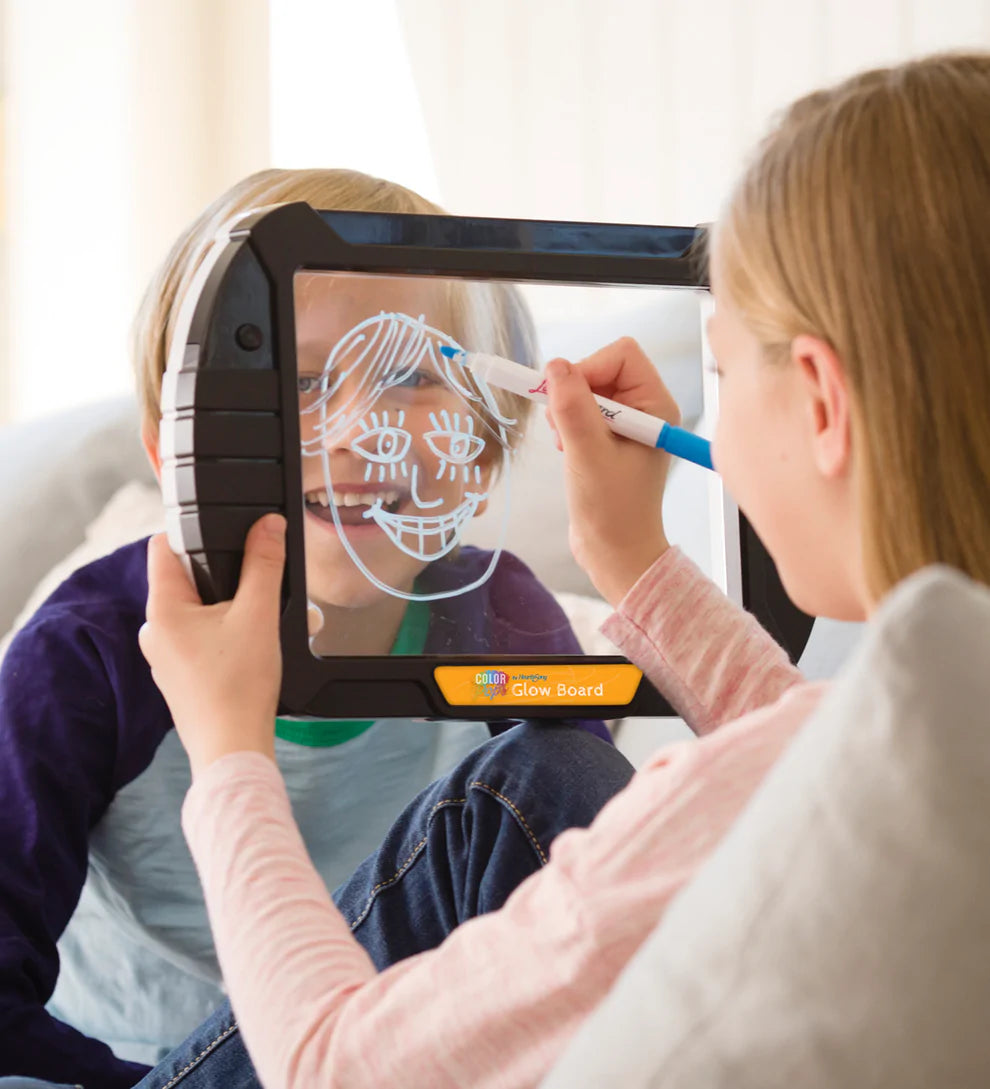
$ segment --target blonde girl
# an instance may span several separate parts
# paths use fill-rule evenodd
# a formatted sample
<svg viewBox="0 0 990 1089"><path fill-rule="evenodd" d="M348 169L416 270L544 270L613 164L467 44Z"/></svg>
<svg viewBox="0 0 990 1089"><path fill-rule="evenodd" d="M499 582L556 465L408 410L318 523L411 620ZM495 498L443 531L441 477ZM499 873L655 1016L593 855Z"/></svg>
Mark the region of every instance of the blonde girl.
<svg viewBox="0 0 990 1089"><path fill-rule="evenodd" d="M278 688L277 616L283 528L275 517L253 529L241 592L229 610L203 609L161 540L149 552L151 592L143 644L190 755L196 779L184 806L185 828L200 870L231 998L265 1086L534 1087L659 920L671 899L710 853L821 697L823 685L807 684L752 619L736 609L666 540L660 504L664 457L612 435L591 400L592 389L670 419L677 410L636 343L621 340L574 366L558 360L548 366L551 416L567 467L572 540L577 557L617 610L605 628L704 737L652 759L587 829L559 837L548 866L518 887L503 909L460 927L437 949L378 973L355 943L306 863L271 753L271 711ZM936 56L861 75L799 101L785 113L736 185L714 232L710 271L716 306L709 333L722 384L714 458L726 482L769 549L795 602L812 612L847 619L869 617L889 589L925 564L948 563L984 582L990 580L990 306L990 233L984 230L990 191L990 55ZM523 815L556 785L552 774L516 803ZM488 774L500 758L497 743L484 768L468 767L452 791ZM434 858L437 891L446 888L443 859ZM219 696L225 684L240 691L236 707ZM159 1085L175 1071L168 1066L146 1084Z"/></svg>

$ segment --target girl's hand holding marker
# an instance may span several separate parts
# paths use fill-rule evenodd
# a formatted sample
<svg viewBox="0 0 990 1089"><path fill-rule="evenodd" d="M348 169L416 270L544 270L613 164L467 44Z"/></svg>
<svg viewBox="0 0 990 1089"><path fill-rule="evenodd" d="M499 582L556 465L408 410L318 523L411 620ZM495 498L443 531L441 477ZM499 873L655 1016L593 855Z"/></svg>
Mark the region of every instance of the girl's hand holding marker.
<svg viewBox="0 0 990 1089"><path fill-rule="evenodd" d="M587 570L598 591L613 605L617 604L637 579L668 546L661 520L662 495L671 453L712 469L710 442L680 428L680 411L648 358L632 338L621 338L573 366L560 358L547 364L542 380L531 369L499 357L442 347L441 352L450 357L463 354L466 367L486 382L548 405L547 416L566 461L569 516L569 542L576 560Z"/></svg>
<svg viewBox="0 0 990 1089"><path fill-rule="evenodd" d="M645 571L669 546L663 526L662 500L671 455L613 434L592 394L598 394L677 425L680 421L679 408L649 359L634 340L624 337L574 365L557 358L546 365L548 404L546 416L564 456L569 522L569 543L574 555L603 597L615 606Z"/></svg>

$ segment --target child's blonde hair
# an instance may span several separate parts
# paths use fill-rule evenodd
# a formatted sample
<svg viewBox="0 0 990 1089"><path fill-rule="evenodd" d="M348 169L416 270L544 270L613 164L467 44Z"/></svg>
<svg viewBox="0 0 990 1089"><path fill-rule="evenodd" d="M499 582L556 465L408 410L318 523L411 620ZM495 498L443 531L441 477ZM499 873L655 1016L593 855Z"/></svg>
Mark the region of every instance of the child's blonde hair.
<svg viewBox="0 0 990 1089"><path fill-rule="evenodd" d="M398 184L345 169L268 169L244 178L207 207L176 241L145 292L133 328L132 357L144 425L156 436L161 414L161 389L174 327L184 293L220 229L233 217L259 207L305 200L316 209L446 215L441 207ZM535 362L536 340L530 315L516 287L498 282L489 284L451 283L444 288L454 337L470 348L509 356L531 365ZM520 440L531 405L524 399L498 390L492 392L502 414L517 421L509 436L513 447Z"/></svg>
<svg viewBox="0 0 990 1089"><path fill-rule="evenodd" d="M942 54L863 74L799 100L787 110L736 187L714 232L719 290L727 292L770 357L778 358L798 334L810 333L827 341L841 358L853 395L853 429L865 564L871 592L877 597L926 563L944 562L990 584L990 65L990 54Z"/></svg>

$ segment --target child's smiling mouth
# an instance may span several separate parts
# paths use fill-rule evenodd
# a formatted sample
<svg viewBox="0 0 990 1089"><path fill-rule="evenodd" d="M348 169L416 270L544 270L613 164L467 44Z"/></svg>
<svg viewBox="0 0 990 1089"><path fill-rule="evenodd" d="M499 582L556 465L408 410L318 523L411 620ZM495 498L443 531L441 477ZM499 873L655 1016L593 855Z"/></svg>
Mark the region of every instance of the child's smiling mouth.
<svg viewBox="0 0 990 1089"><path fill-rule="evenodd" d="M306 512L334 532L338 524L357 536L384 533L396 548L408 555L426 562L441 558L456 545L462 528L474 515L486 495L468 491L454 509L437 514L419 514L409 491L394 485L342 485L329 492L325 489L313 489L304 493Z"/></svg>
<svg viewBox="0 0 990 1089"><path fill-rule="evenodd" d="M370 510L376 505L386 512L397 513L409 498L409 492L393 486L386 488L369 485L337 487L330 493L324 488L308 491L303 495L307 512L323 522L333 525L335 512L340 524L351 526L368 526L367 520Z"/></svg>

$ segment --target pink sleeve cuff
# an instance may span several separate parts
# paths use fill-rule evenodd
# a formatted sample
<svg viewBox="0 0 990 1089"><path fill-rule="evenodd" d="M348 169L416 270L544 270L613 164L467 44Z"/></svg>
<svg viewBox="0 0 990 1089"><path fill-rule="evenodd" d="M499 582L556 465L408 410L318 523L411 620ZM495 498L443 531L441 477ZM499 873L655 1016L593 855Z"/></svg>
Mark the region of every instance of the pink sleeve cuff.
<svg viewBox="0 0 990 1089"><path fill-rule="evenodd" d="M600 630L632 661L638 665L694 731L703 735L724 722L776 700L787 687L803 680L782 649L751 615L734 604L680 549L671 546L635 583Z"/></svg>

